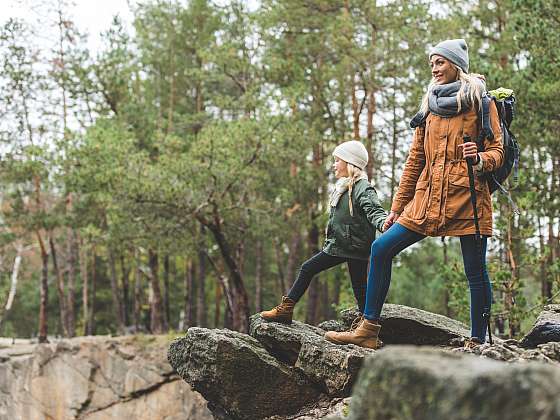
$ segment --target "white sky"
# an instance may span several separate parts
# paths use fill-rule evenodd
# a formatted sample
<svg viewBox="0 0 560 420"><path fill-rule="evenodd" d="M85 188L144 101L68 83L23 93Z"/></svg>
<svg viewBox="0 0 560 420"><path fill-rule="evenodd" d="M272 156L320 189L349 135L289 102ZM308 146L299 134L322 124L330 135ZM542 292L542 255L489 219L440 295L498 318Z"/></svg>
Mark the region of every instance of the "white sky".
<svg viewBox="0 0 560 420"><path fill-rule="evenodd" d="M88 41L89 46L92 52L98 51L101 46L100 37L100 33L108 29L114 15L119 14L123 21L128 24L131 24L132 20L129 3L136 4L136 0L74 0L75 6L70 9L70 17L81 32L86 32L89 34ZM31 5L43 5L48 2L37 0L0 0L0 20L2 24L10 17L21 18L31 23L35 21L39 16L31 11Z"/></svg>

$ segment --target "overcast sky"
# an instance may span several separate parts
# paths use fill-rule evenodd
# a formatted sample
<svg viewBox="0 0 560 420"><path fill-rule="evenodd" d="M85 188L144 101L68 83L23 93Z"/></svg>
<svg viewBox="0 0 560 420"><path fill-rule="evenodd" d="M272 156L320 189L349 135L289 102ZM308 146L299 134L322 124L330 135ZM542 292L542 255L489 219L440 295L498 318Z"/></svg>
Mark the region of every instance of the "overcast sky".
<svg viewBox="0 0 560 420"><path fill-rule="evenodd" d="M136 4L136 0L74 0L75 5L70 12L72 18L81 32L86 31L89 35L89 45L92 51L97 51L100 47L100 33L109 27L114 15L119 14L125 22L131 23L132 19L132 15L130 11L129 3ZM2 23L11 17L15 17L22 18L31 22L37 18L31 11L30 5L35 4L41 4L42 2L38 0L0 0L0 18Z"/></svg>

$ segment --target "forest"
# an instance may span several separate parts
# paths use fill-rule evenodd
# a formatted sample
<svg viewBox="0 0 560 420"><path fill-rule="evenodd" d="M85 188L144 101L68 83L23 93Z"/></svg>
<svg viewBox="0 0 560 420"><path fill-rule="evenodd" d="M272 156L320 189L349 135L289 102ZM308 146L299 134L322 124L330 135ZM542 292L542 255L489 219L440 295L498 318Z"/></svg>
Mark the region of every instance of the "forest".
<svg viewBox="0 0 560 420"><path fill-rule="evenodd" d="M70 1L41 1L41 21L4 17L0 36L0 336L49 338L102 334L162 333L182 331L193 325L247 331L251 314L277 305L293 281L301 264L323 246L328 197L334 182L332 150L340 142L353 139L363 142L370 156L367 172L387 211L397 189L414 131L408 127L430 80L428 49L443 39L465 38L469 46L471 71L484 75L489 89L503 87L515 90L517 113L511 127L522 146L518 181L506 184L520 213L516 213L504 194L494 193L494 235L489 244L489 267L494 296L492 319L494 331L502 337L520 337L546 303L560 303L560 54L560 9L556 0L477 0L469 3L452 0L261 0L257 1L147 0L133 4L131 23L117 16L103 34L103 49L90 51L86 34L73 20ZM442 314L469 323L469 298L458 238L430 238L399 255L388 300ZM296 318L311 324L336 317L338 310L356 305L345 265L318 275L296 311Z"/></svg>

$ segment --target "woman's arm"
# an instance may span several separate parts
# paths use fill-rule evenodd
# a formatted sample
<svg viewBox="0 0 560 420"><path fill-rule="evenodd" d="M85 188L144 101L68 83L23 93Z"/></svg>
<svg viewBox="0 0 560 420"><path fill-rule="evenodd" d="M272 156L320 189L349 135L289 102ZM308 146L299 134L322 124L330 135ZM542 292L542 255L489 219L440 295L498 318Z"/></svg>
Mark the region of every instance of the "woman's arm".
<svg viewBox="0 0 560 420"><path fill-rule="evenodd" d="M387 213L382 206L375 190L372 186L368 186L365 190L358 195L358 202L372 226L381 232L383 232L383 226L387 217Z"/></svg>
<svg viewBox="0 0 560 420"><path fill-rule="evenodd" d="M425 165L426 158L425 157L424 147L425 127L418 127L415 132L412 144L399 185L398 190L391 207L392 212L400 214L404 208L414 196L417 181Z"/></svg>

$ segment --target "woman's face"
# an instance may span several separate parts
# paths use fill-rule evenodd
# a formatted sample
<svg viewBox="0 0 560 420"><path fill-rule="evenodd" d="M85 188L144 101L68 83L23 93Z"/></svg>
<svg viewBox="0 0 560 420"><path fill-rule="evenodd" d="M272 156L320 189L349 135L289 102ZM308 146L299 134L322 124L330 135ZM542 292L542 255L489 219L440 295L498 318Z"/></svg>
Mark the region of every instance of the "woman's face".
<svg viewBox="0 0 560 420"><path fill-rule="evenodd" d="M349 175L348 170L348 166L347 162L344 161L337 157L336 156L334 162L333 166L336 178L348 177Z"/></svg>
<svg viewBox="0 0 560 420"><path fill-rule="evenodd" d="M436 84L440 85L450 83L457 80L457 70L453 64L448 60L441 56L437 55L433 55L430 59L430 65L433 78Z"/></svg>

